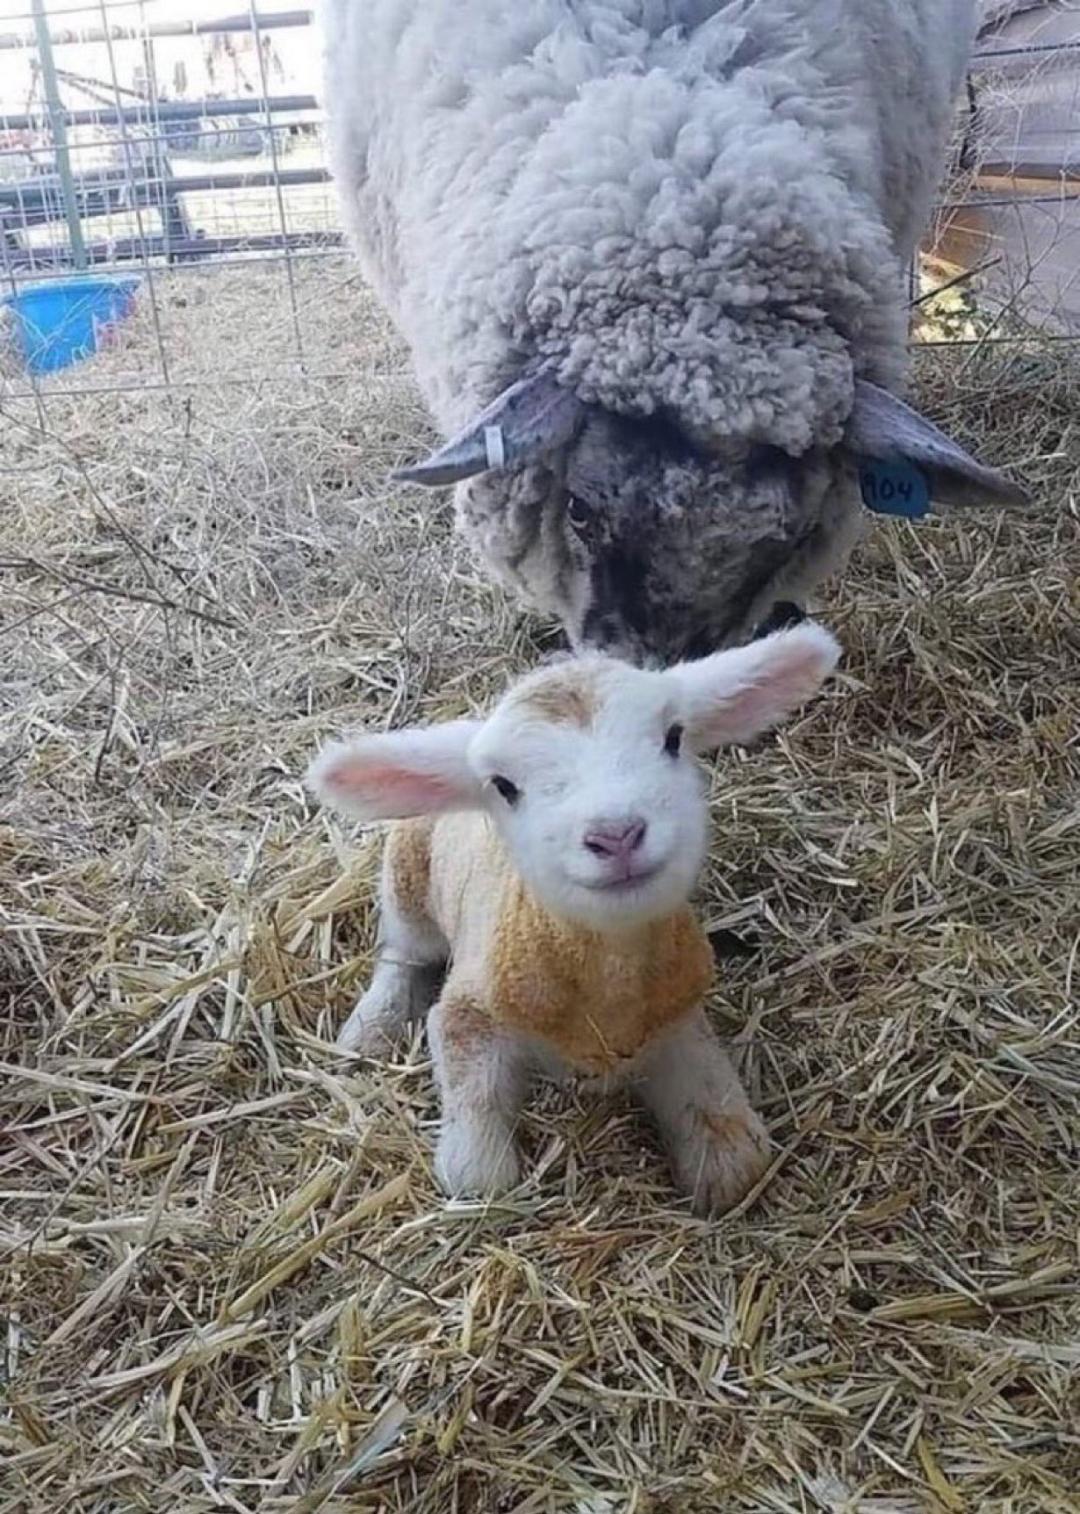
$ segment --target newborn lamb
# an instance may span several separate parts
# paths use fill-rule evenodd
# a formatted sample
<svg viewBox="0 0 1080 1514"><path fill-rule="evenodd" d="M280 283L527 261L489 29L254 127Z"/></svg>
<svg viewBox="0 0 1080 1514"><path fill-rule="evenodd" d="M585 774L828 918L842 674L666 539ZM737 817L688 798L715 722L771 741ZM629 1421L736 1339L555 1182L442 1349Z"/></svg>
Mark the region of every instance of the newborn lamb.
<svg viewBox="0 0 1080 1514"><path fill-rule="evenodd" d="M334 808L365 820L392 819L381 889L381 952L372 981L339 1034L338 1046L359 1056L385 1052L391 1036L427 1008L447 970L427 1023L443 1109L435 1169L450 1194L492 1194L515 1185L520 1174L513 1129L534 1072L626 1077L658 1124L678 1183L703 1214L726 1210L749 1190L768 1164L768 1137L703 1012L714 966L710 945L687 904L704 856L709 815L696 752L752 740L812 696L837 662L839 648L827 630L805 623L745 646L658 673L592 654L543 667L512 686L489 718L359 737L324 750L308 774L313 791Z"/></svg>

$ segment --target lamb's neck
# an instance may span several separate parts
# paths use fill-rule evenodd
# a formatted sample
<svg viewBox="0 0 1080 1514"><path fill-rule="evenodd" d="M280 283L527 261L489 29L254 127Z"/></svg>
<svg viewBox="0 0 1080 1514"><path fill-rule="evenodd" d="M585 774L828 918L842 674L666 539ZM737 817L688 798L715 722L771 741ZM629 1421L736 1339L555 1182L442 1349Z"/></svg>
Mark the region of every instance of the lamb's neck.
<svg viewBox="0 0 1080 1514"><path fill-rule="evenodd" d="M518 883L505 898L493 936L487 978L492 994L491 1011L499 1020L547 1042L569 1065L589 1071L604 1071L636 1055L647 1041L701 1003L712 981L713 957L709 943L688 905L671 914L618 931L602 931L557 917Z"/></svg>
<svg viewBox="0 0 1080 1514"><path fill-rule="evenodd" d="M664 915L629 920L625 923L600 926L576 919L549 908L534 894L522 885L522 898L520 904L543 934L570 943L578 942L601 956L616 956L622 961L646 960L654 956L659 942L685 929L688 921L694 922L693 912L687 903Z"/></svg>

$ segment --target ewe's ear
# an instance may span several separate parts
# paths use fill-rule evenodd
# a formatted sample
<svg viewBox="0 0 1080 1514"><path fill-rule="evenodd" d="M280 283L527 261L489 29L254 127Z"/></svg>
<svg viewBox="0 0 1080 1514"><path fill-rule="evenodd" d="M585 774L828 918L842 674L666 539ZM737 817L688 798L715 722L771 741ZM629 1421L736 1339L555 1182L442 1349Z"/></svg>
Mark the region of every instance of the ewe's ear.
<svg viewBox="0 0 1080 1514"><path fill-rule="evenodd" d="M838 661L841 649L832 634L810 621L778 632L747 645L717 653L699 661L681 664L667 675L679 683L685 724L690 743L697 750L744 743L777 724L806 701L816 692Z"/></svg>
<svg viewBox="0 0 1080 1514"><path fill-rule="evenodd" d="M328 806L362 820L399 819L480 805L482 787L467 763L470 742L480 727L479 722L459 721L440 725L359 737L326 747L312 764L305 778L310 789Z"/></svg>
<svg viewBox="0 0 1080 1514"><path fill-rule="evenodd" d="M456 482L488 471L518 468L564 445L580 427L585 409L570 391L564 390L549 374L541 373L512 384L464 428L424 462L394 471L393 478L431 487Z"/></svg>
<svg viewBox="0 0 1080 1514"><path fill-rule="evenodd" d="M1024 503L1028 495L1000 472L981 463L909 405L870 382L858 381L846 441L858 467L864 504L877 513L915 517L925 514L932 500L947 505Z"/></svg>

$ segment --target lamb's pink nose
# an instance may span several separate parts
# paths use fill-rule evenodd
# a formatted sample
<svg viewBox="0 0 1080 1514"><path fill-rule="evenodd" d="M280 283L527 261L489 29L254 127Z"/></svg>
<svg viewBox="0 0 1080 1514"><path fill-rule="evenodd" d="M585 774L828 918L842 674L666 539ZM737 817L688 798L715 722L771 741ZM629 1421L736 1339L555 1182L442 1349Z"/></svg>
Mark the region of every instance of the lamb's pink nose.
<svg viewBox="0 0 1080 1514"><path fill-rule="evenodd" d="M647 829L646 822L640 819L633 819L628 821L597 825L585 833L582 844L596 856L616 860L625 860L642 845Z"/></svg>

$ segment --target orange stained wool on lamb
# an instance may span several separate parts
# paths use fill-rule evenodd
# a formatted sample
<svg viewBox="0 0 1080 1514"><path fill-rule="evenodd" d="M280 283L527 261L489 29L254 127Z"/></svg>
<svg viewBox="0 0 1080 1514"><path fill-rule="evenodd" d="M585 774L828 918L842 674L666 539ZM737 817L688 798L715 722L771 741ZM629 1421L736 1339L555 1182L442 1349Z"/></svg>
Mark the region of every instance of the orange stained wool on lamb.
<svg viewBox="0 0 1080 1514"><path fill-rule="evenodd" d="M396 822L391 828L386 840L386 867L393 881L394 901L401 914L413 921L426 919L430 911L430 888L432 845L435 822L430 816Z"/></svg>
<svg viewBox="0 0 1080 1514"><path fill-rule="evenodd" d="M694 1116L716 1141L723 1146L734 1146L744 1142L751 1127L750 1121L745 1114L733 1115L715 1113L704 1107L697 1107L694 1112Z"/></svg>
<svg viewBox="0 0 1080 1514"><path fill-rule="evenodd" d="M488 817L474 813L396 822L389 835L387 858L396 906L408 917L433 921L449 942L451 962L443 1001L464 995L493 1022L539 1038L575 1069L592 1074L607 1072L638 1053L658 1033L701 1004L713 979L714 959L710 944L687 906L667 917L614 933L602 933L551 915L512 871L502 843Z"/></svg>
<svg viewBox="0 0 1080 1514"><path fill-rule="evenodd" d="M516 881L502 902L490 949L491 1010L496 1020L544 1040L571 1066L590 1073L602 1073L635 1056L649 1040L703 1002L713 977L713 953L700 927L687 906L670 916L615 935L604 934L554 918Z"/></svg>
<svg viewBox="0 0 1080 1514"><path fill-rule="evenodd" d="M560 665L527 684L518 696L511 696L511 706L554 724L575 726L584 730L592 725L600 705L600 692L596 671L587 667L571 669Z"/></svg>

